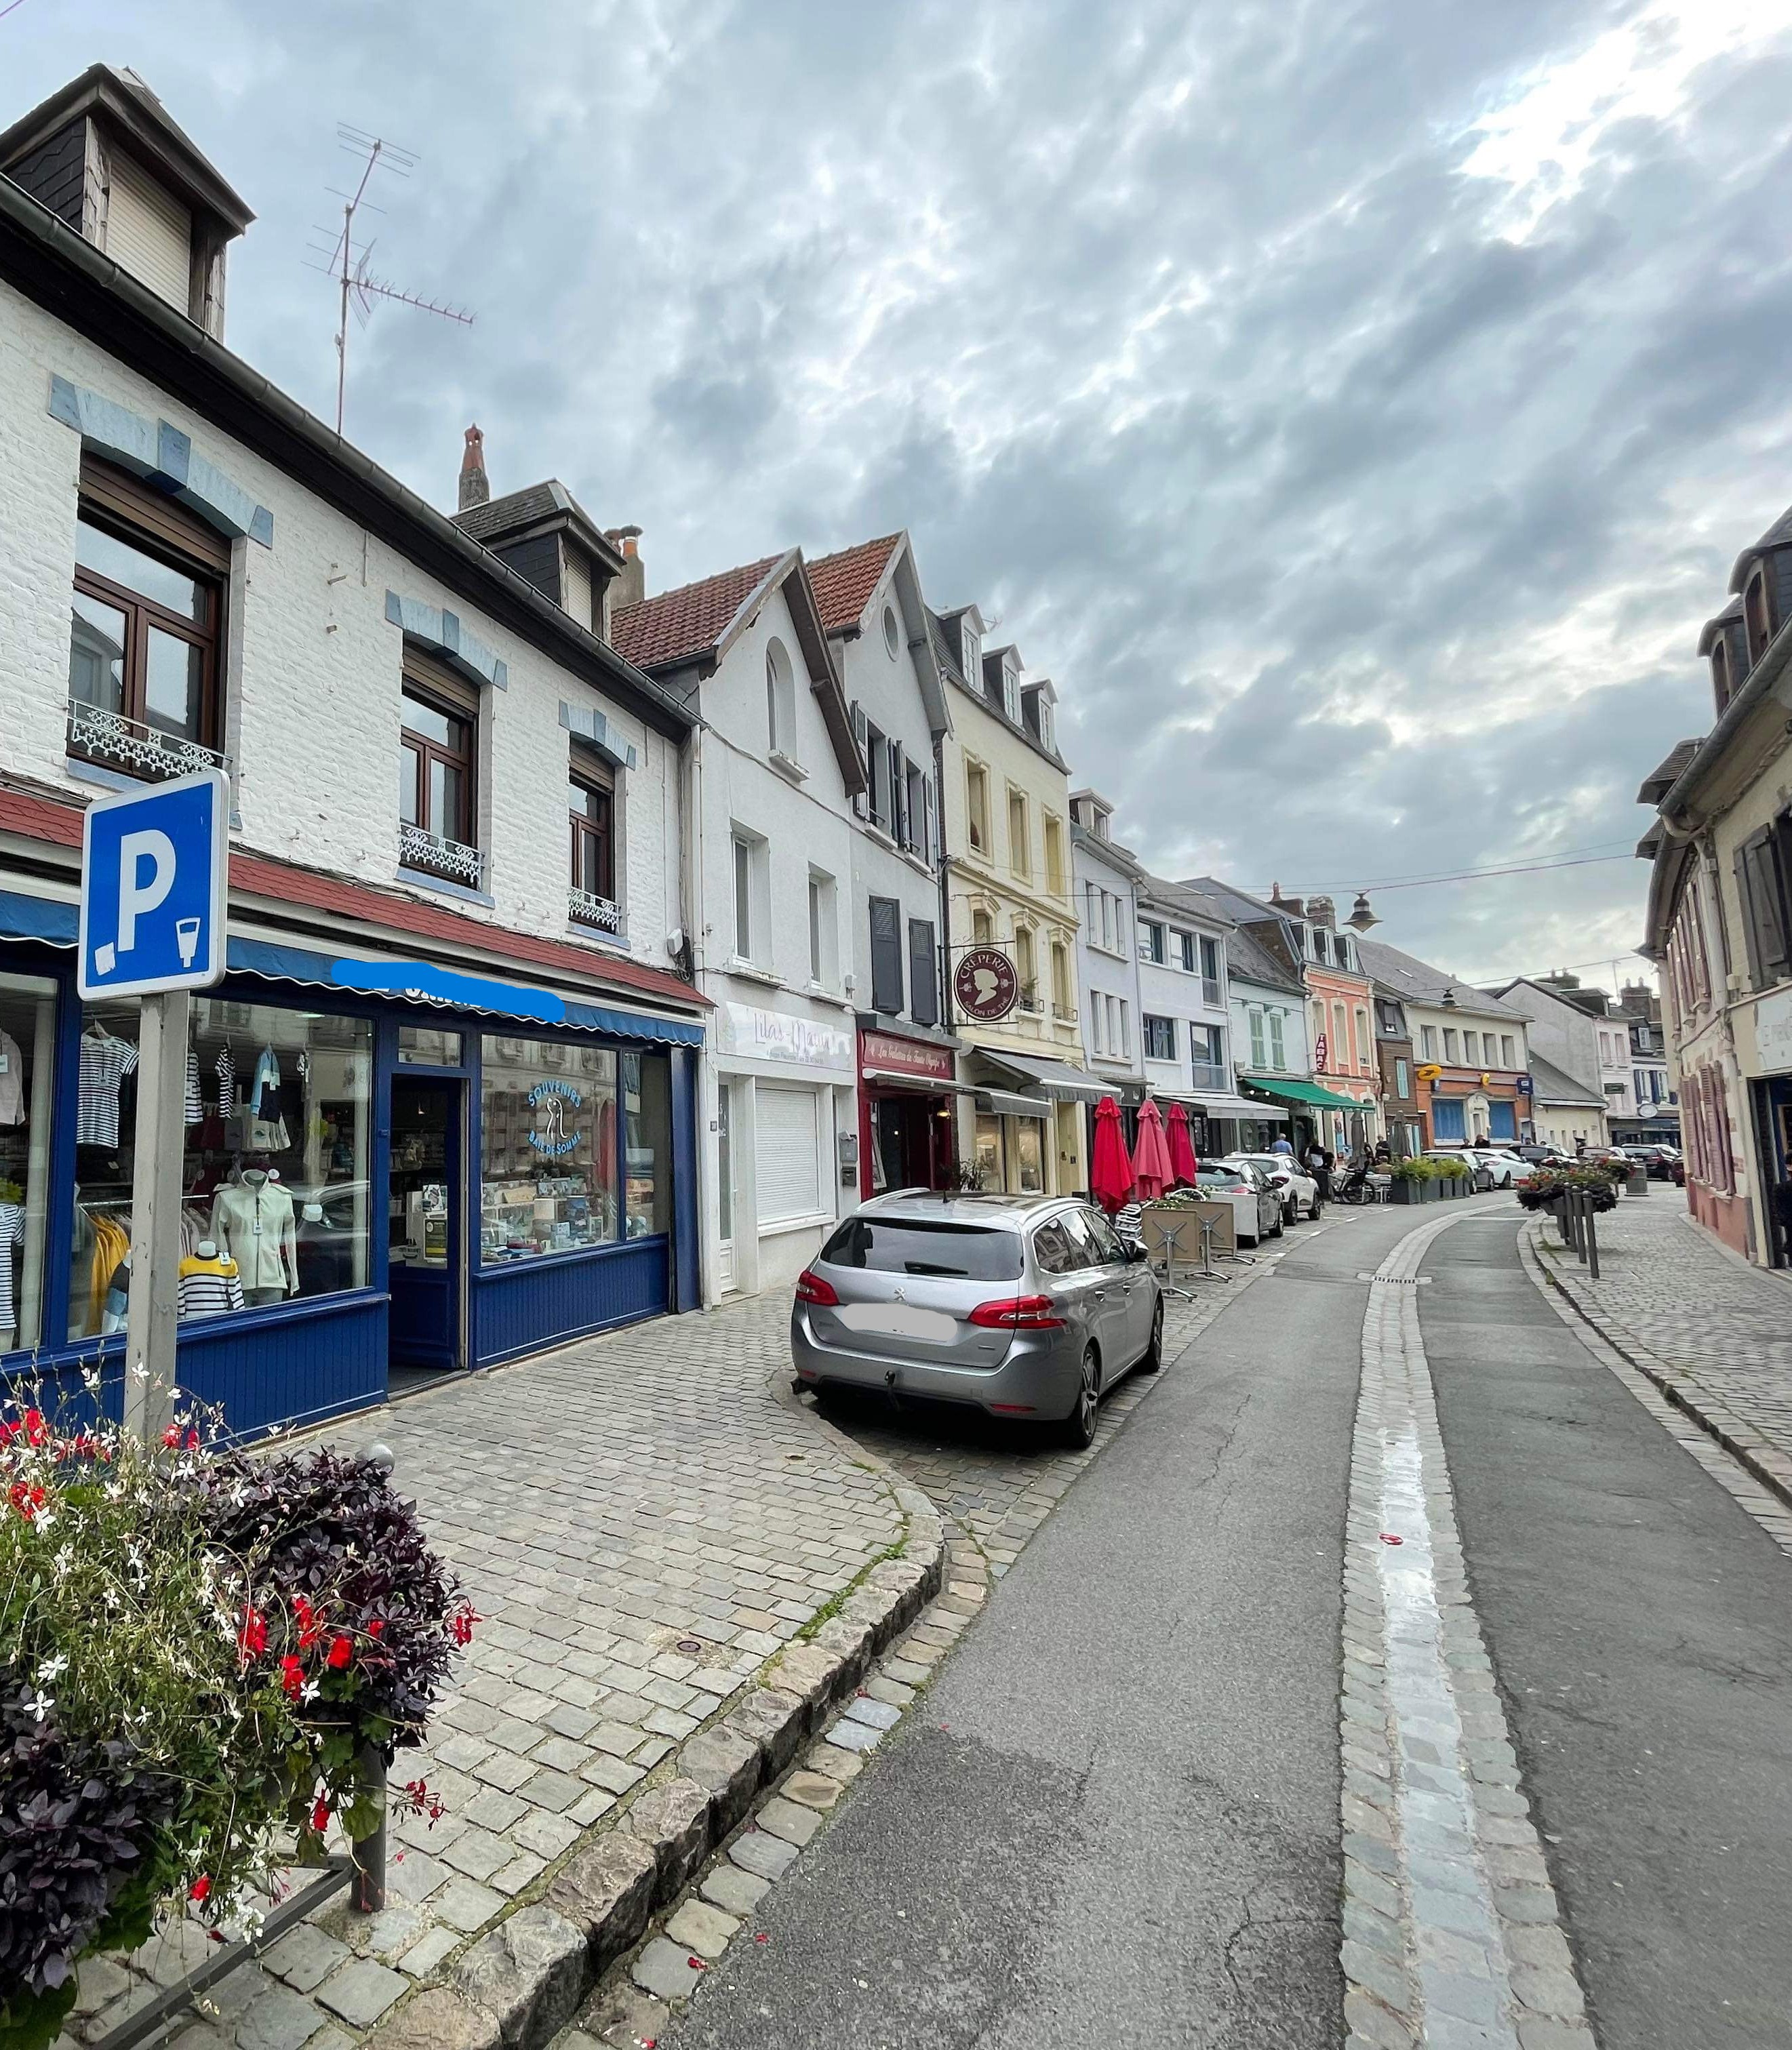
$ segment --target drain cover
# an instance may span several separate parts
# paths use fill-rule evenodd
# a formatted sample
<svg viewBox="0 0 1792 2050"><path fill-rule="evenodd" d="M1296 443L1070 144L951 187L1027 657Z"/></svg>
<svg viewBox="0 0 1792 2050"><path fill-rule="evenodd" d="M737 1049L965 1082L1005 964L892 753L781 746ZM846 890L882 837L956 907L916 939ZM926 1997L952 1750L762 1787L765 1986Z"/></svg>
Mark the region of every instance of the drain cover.
<svg viewBox="0 0 1792 2050"><path fill-rule="evenodd" d="M701 1640L692 1638L677 1639L675 1648L680 1652L687 1654L700 1654L705 1648Z"/></svg>
<svg viewBox="0 0 1792 2050"><path fill-rule="evenodd" d="M1412 1286L1431 1285L1432 1277L1427 1276L1407 1276L1381 1275L1369 1272L1358 1272L1356 1279L1364 1283L1379 1281L1392 1285Z"/></svg>

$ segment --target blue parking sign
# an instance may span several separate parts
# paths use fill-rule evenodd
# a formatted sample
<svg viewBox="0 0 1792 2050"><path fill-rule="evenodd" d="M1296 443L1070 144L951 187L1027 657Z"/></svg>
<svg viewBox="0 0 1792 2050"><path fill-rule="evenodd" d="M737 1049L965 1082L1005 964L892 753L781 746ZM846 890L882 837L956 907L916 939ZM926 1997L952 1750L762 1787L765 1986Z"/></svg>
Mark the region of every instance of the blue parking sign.
<svg viewBox="0 0 1792 2050"><path fill-rule="evenodd" d="M223 772L211 769L153 786L96 800L84 815L78 988L83 998L208 987L221 979L225 963L229 789Z"/></svg>

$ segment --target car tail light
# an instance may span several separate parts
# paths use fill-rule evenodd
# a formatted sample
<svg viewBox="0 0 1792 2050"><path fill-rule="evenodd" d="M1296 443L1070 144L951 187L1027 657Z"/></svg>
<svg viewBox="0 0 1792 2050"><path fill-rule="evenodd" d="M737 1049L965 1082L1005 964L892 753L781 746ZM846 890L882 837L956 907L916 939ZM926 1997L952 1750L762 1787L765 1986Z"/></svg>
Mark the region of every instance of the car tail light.
<svg viewBox="0 0 1792 2050"><path fill-rule="evenodd" d="M795 1284L795 1296L798 1301L817 1306L837 1306L840 1299L831 1284L811 1268L801 1272Z"/></svg>
<svg viewBox="0 0 1792 2050"><path fill-rule="evenodd" d="M970 1313L968 1322L980 1327L1016 1330L1047 1330L1064 1328L1064 1319L1056 1315L1054 1300L1046 1295L1033 1295L994 1300L979 1304Z"/></svg>

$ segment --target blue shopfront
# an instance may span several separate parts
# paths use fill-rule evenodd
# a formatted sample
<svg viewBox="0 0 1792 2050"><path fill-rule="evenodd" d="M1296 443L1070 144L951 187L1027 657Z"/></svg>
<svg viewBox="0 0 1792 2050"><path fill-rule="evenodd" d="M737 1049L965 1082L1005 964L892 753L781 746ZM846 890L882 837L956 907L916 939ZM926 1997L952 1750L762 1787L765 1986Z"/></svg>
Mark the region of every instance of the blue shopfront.
<svg viewBox="0 0 1792 2050"><path fill-rule="evenodd" d="M655 1015L416 961L355 957L234 937L224 982L197 998L186 1066L179 1368L182 1385L241 1434L318 1422L409 1392L431 1378L509 1362L601 1331L698 1304L696 1067L704 1029L695 1016ZM80 1400L84 1374L99 1370L107 1407L117 1409L130 1237L138 1020L135 999L82 1004L73 990L73 906L0 892L0 1373Z"/></svg>

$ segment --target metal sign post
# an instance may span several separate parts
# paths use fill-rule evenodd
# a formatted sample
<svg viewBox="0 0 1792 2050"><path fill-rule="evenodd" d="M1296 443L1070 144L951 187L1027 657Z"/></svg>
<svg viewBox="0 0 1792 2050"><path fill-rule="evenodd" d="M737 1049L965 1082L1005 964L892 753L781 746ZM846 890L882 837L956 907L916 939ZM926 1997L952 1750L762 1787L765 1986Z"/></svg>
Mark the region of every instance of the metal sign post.
<svg viewBox="0 0 1792 2050"><path fill-rule="evenodd" d="M168 1428L174 1412L185 1091L193 989L213 986L224 975L229 797L224 773L213 770L95 801L84 816L78 988L84 1001L135 995L141 999L123 1422L131 1433L153 1442Z"/></svg>

